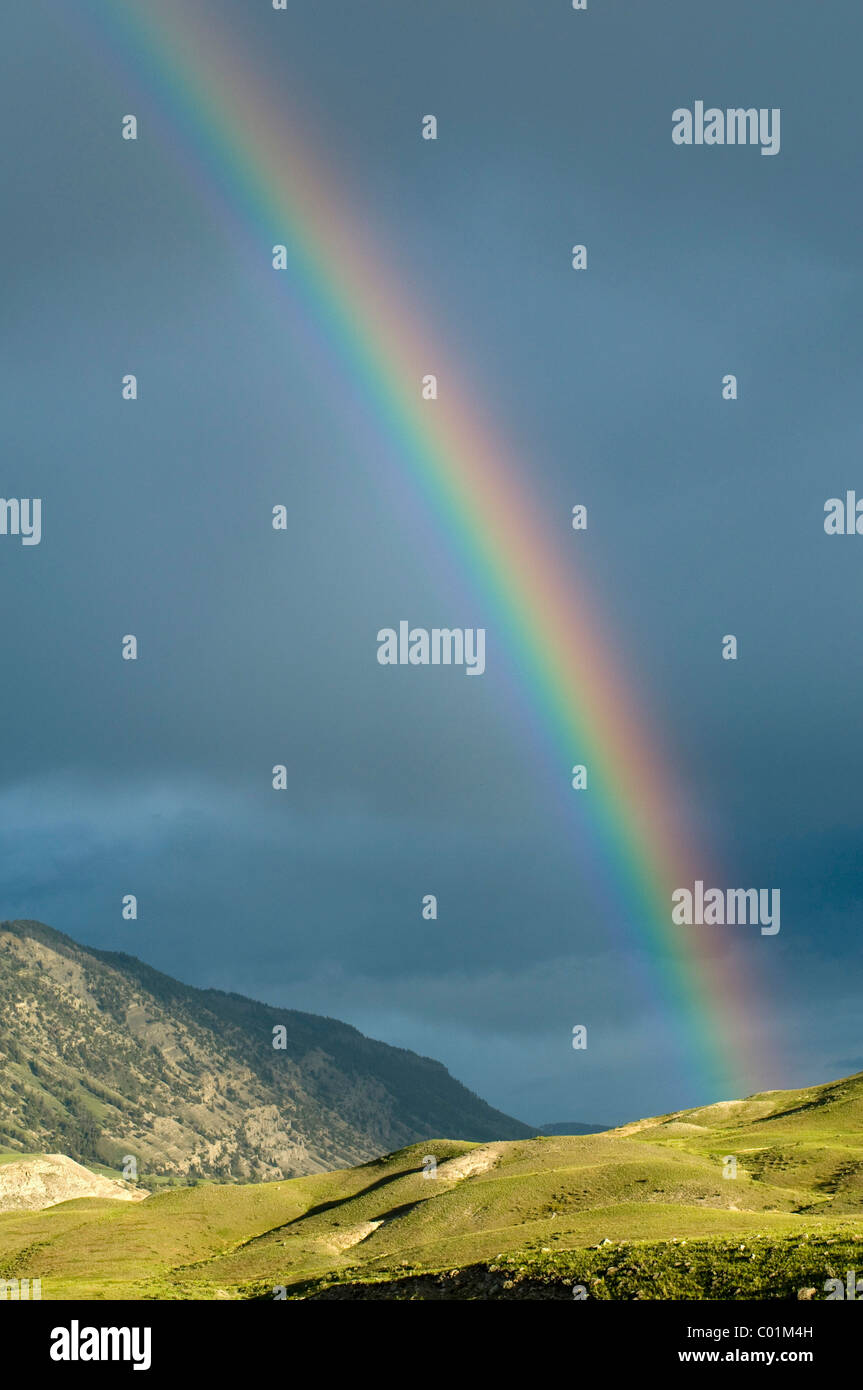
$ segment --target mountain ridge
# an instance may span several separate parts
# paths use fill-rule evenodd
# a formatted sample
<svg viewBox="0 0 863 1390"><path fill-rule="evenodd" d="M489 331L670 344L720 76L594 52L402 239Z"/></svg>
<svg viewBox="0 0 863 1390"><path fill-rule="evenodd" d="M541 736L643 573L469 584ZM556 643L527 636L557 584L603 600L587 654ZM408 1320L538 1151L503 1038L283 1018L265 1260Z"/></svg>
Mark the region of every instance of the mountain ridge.
<svg viewBox="0 0 863 1390"><path fill-rule="evenodd" d="M78 1161L121 1167L131 1156L141 1176L259 1180L300 1176L360 1162L440 1133L476 1142L527 1137L536 1131L490 1106L452 1077L442 1063L367 1037L350 1024L225 992L188 986L131 955L85 946L42 922L0 921L0 1148L28 1151L62 1150ZM273 1029L284 1028L284 1048L273 1048Z"/></svg>

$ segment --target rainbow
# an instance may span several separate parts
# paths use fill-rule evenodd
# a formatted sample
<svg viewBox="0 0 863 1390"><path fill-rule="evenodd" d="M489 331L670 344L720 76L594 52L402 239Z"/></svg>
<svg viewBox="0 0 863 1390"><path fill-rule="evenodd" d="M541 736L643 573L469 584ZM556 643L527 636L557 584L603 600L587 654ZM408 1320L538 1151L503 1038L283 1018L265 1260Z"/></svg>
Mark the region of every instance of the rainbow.
<svg viewBox="0 0 863 1390"><path fill-rule="evenodd" d="M315 335L322 337L382 435L393 445L414 489L438 522L468 581L491 613L496 647L505 645L575 823L588 842L578 846L588 872L601 875L599 906L619 923L621 956L647 954L652 984L673 1035L682 1073L702 1101L746 1093L765 1064L765 1042L753 1042L759 1012L751 978L734 943L723 941L722 954L707 954L705 929L673 927L669 900L673 888L710 878L709 866L689 841L657 732L647 728L629 693L632 684L607 636L611 628L581 577L574 582L573 559L537 508L518 461L473 404L459 400L449 385L434 404L423 400L415 364L445 361L424 323L406 307L413 300L360 230L363 223L296 120L286 115L286 97L253 68L237 36L221 31L212 10L172 0L89 0L94 40L125 66L136 95L142 95L209 194L231 213L267 273L270 298L286 283ZM590 791L579 795L569 789L570 767L578 762L590 766ZM272 246L288 248L288 275L271 269Z"/></svg>

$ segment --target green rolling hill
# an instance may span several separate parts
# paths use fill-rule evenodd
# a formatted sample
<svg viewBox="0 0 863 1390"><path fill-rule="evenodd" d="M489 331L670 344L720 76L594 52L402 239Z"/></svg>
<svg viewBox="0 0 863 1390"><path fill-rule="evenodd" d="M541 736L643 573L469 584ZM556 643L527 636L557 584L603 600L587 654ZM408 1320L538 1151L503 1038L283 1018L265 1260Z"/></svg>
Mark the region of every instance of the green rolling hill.
<svg viewBox="0 0 863 1390"><path fill-rule="evenodd" d="M85 1198L38 1211L0 1214L0 1277L41 1278L44 1298L202 1299L343 1298L460 1299L593 1297L600 1298L824 1298L824 1282L863 1265L863 1074L805 1090L771 1093L642 1121L598 1135L538 1137L478 1144L449 1140L424 1141L352 1168L262 1184L202 1185L162 1192L134 1204Z"/></svg>

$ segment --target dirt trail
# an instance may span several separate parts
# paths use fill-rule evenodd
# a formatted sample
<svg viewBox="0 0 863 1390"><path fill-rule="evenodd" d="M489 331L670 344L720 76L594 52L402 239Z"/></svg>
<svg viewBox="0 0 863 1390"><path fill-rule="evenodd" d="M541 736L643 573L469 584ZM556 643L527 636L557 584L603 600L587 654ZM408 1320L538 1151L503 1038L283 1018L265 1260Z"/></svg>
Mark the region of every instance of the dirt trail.
<svg viewBox="0 0 863 1390"><path fill-rule="evenodd" d="M379 1219L362 1223L331 1234L322 1243L337 1251L348 1249L366 1239L384 1223L383 1219Z"/></svg>
<svg viewBox="0 0 863 1390"><path fill-rule="evenodd" d="M496 1165L500 1157L501 1145L487 1145L450 1160L440 1163L437 1168L437 1179L458 1181L488 1171Z"/></svg>

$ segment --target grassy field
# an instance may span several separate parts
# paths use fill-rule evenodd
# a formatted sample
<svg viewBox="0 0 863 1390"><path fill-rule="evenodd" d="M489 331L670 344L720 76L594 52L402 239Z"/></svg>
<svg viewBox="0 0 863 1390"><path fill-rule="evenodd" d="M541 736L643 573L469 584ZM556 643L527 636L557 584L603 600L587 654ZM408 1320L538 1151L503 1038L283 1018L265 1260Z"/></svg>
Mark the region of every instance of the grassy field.
<svg viewBox="0 0 863 1390"><path fill-rule="evenodd" d="M43 1299L271 1299L279 1288L287 1298L573 1298L574 1284L593 1298L795 1298L805 1288L824 1298L824 1281L858 1268L863 1279L863 1076L797 1092L776 1092L639 1123L600 1135L542 1138L478 1145L440 1140L416 1145L360 1167L287 1181L250 1185L208 1185L162 1191L135 1205L83 1198L38 1212L0 1214L0 1278L41 1278Z"/></svg>

